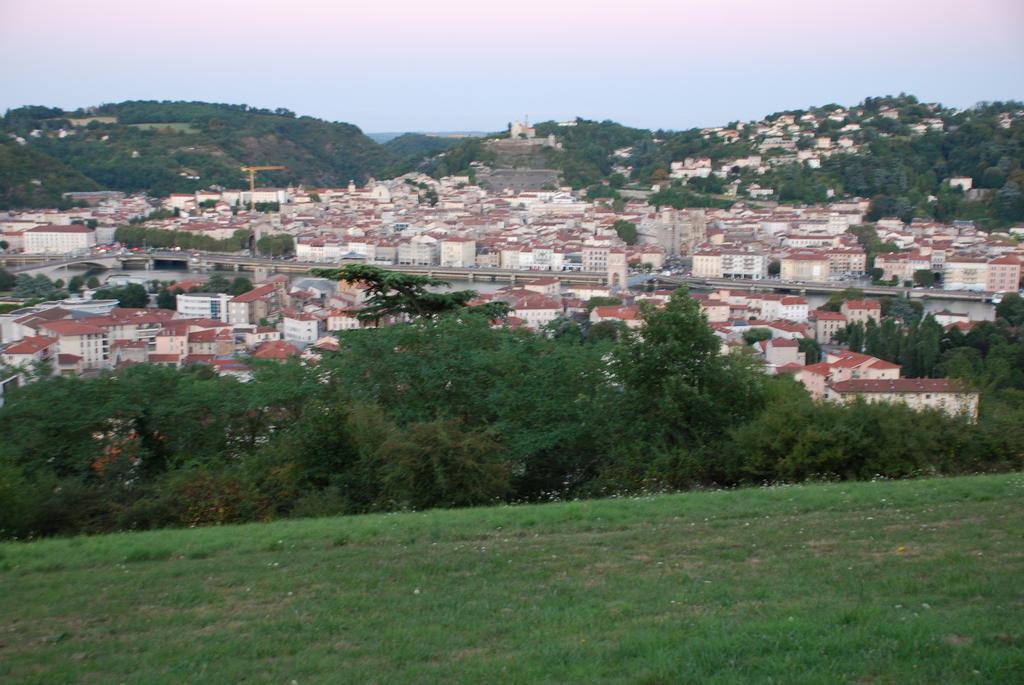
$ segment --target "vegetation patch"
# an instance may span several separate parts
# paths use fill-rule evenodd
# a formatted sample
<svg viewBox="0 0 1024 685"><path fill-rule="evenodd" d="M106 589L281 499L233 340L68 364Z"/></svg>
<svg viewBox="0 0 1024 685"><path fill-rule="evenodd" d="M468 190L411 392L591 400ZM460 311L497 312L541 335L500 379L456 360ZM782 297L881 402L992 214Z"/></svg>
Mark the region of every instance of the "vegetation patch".
<svg viewBox="0 0 1024 685"><path fill-rule="evenodd" d="M169 122L167 123L144 123L126 124L126 126L132 127L141 130L149 130L161 132L191 134L198 133L201 131L191 124L186 122Z"/></svg>

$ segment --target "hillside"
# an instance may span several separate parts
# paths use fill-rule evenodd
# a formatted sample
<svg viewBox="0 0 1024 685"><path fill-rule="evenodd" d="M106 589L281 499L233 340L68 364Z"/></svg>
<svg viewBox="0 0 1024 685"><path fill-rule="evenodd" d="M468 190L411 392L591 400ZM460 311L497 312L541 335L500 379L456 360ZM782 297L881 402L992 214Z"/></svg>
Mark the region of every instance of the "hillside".
<svg viewBox="0 0 1024 685"><path fill-rule="evenodd" d="M771 199L786 203L820 203L832 196L871 198L870 221L886 216L933 218L940 221L972 219L991 229L1024 221L1024 104L1017 102L984 103L962 111L932 103L926 104L909 95L869 98L855 106L828 105L773 113L756 122L735 122L715 128L649 132L627 129L611 122L583 122L568 128L549 122L537 126L538 134L565 132L566 148L563 163L566 180L578 188L609 181L613 188L629 183L645 189L650 183L672 184L671 190L658 199L663 204L698 206L710 199L720 198L732 185L741 200L753 183L772 190ZM726 175L670 181L671 164L689 158L708 158L715 169L728 168ZM974 189L965 193L950 186L949 178L970 177Z"/></svg>
<svg viewBox="0 0 1024 685"><path fill-rule="evenodd" d="M284 164L289 170L260 176L265 184L340 185L419 170L436 176L470 174L472 162L557 170L562 182L596 197L617 197L619 188L646 190L655 182L663 187L654 202L676 206L716 206L746 197L752 184L773 191L769 199L789 203L826 202L830 196L872 198L871 220L886 216L976 220L988 229L1024 222L1024 104L1017 102L984 103L962 111L903 95L871 98L851 107L830 104L774 113L754 122L733 122L714 128L670 131L633 128L609 121L542 122L535 127L539 139L554 134L563 149L542 151L537 160L506 160L480 138L450 139L408 133L379 144L351 125L298 116L286 109L267 110L238 105L179 102L124 102L72 113L40 106L9 111L0 124L5 142L19 136L38 166L71 170L42 181L41 191L24 192L24 175L0 158L0 198L24 198L26 204L52 203L64 190L79 190L89 183L106 188L161 194L192 191L214 184L237 187L243 181L237 167L250 163ZM706 157L721 175L686 180L669 178L673 162ZM949 178L970 177L974 187L967 193L950 186Z"/></svg>
<svg viewBox="0 0 1024 685"><path fill-rule="evenodd" d="M441 153L456 145L460 139L449 137L442 137L413 133L406 133L387 140L382 145L398 158L409 160L415 163L420 163L425 159Z"/></svg>
<svg viewBox="0 0 1024 685"><path fill-rule="evenodd" d="M278 683L653 683L828 682L855 683L1016 682L1024 668L1022 613L1021 474L910 481L798 486L540 505L290 521L245 526L123 534L0 545L0 679L11 682Z"/></svg>
<svg viewBox="0 0 1024 685"><path fill-rule="evenodd" d="M86 191L100 189L95 182L56 159L38 151L20 146L8 140L0 140L0 210L26 206L60 206L64 204L61 194L70 189Z"/></svg>
<svg viewBox="0 0 1024 685"><path fill-rule="evenodd" d="M272 184L344 185L351 179L361 182L401 162L400 158L362 134L356 126L297 116L285 109L265 110L239 105L175 102L127 102L102 106L88 112L72 112L36 107L8 111L0 127L6 140L19 135L29 153L67 165L103 188L131 191L149 191L158 196L173 192L190 192L214 184L237 187L244 181L238 167L244 164L281 164L289 170L261 175L261 183ZM82 189L83 178L56 179L51 194ZM0 192L10 194L6 182Z"/></svg>

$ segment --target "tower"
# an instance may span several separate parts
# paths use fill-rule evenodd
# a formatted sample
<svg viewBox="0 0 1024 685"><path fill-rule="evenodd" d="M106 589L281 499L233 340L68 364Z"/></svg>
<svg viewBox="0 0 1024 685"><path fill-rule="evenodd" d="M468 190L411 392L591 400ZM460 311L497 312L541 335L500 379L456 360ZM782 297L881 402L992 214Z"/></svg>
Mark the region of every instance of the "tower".
<svg viewBox="0 0 1024 685"><path fill-rule="evenodd" d="M628 277L626 253L623 249L612 249L608 251L607 266L607 283L609 290L613 295L620 290L624 291L628 291Z"/></svg>

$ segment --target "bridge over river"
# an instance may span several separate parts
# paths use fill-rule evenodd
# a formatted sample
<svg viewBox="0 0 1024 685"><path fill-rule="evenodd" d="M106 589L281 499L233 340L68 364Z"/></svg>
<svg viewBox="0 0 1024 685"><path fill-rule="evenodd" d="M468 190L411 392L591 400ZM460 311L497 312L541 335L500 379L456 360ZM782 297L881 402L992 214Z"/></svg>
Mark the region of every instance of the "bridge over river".
<svg viewBox="0 0 1024 685"><path fill-rule="evenodd" d="M345 260L336 263L308 262L224 253L176 251L149 251L112 254L94 254L55 259L47 255L0 255L0 262L13 273L44 274L52 278L65 277L75 271L83 272L92 269L148 270L157 271L162 269L203 273L214 271L236 271L252 273L257 281L275 274L306 275L311 269L341 266L348 263L362 263L362 260ZM828 295L855 286L867 295L984 303L991 301L992 293L836 283L828 282L785 282L771 279L758 281L652 275L645 278L630 279L632 284L637 280L652 280L661 286L672 288L687 285L695 289L729 289L803 295ZM524 283L543 278L555 277L565 285L602 285L607 283L607 274L603 272L565 271L552 272L503 269L405 265L381 265L381 268L463 282Z"/></svg>
<svg viewBox="0 0 1024 685"><path fill-rule="evenodd" d="M70 272L94 269L109 269L158 271L162 269L203 273L214 271L235 271L253 273L258 280L277 274L307 274L311 269L336 267L352 263L363 263L363 260L344 260L335 263L299 261L220 253L173 251L152 251L117 254L94 254L55 259L46 255L0 255L0 260L12 273L44 274L50 277L63 277ZM466 282L527 283L538 279L555 277L565 285L600 285L607 282L607 274L603 272L563 271L533 271L491 268L477 268L407 265L378 265L385 269Z"/></svg>

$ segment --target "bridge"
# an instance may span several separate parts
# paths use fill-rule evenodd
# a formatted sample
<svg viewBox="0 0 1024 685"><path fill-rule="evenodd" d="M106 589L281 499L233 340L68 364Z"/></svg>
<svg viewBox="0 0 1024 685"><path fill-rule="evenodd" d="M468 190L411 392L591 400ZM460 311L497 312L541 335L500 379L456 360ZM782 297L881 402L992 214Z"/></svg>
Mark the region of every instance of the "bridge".
<svg viewBox="0 0 1024 685"><path fill-rule="evenodd" d="M240 271L253 273L256 280L262 280L274 274L307 274L311 269L336 267L351 263L363 263L362 260L343 260L339 262L307 262L225 253L177 251L150 251L113 254L97 254L55 258L51 255L0 254L0 263L14 273L45 274L53 277L66 274L73 270L85 271L92 268L133 270L171 268L199 273L214 271ZM992 293L987 292L920 289L903 287L819 282L790 282L771 279L759 280L683 277L657 275L649 278L659 284L670 287L685 285L699 289L726 289L806 295L811 293L828 295L854 287L868 295L904 297L914 299L936 299L983 302L991 302ZM607 285L607 274L603 272L565 271L531 271L482 267L478 268L411 265L377 265L381 268L449 280L476 282L525 283L544 278L556 277L563 285Z"/></svg>
<svg viewBox="0 0 1024 685"><path fill-rule="evenodd" d="M821 294L828 295L851 288L861 290L866 295L902 297L913 299L934 299L989 302L993 294L988 292L921 289L893 286L886 286L851 284L841 284L822 282L790 282L774 280L757 280L658 276L654 279L660 284L677 287L687 284L690 288L744 290L751 292L772 292L803 295L812 294Z"/></svg>
<svg viewBox="0 0 1024 685"><path fill-rule="evenodd" d="M213 271L241 271L254 273L257 280L262 280L274 274L307 274L311 269L337 267L352 263L363 263L363 260L343 260L339 262L307 262L223 253L174 251L151 251L113 254L97 254L55 258L50 255L0 255L0 261L14 273L41 274L53 276L66 274L73 270L85 271L92 268L133 270L153 270L170 265L173 269L202 273ZM563 271L530 271L494 268L445 267L436 265L377 265L384 269L424 275L442 279L475 282L525 283L544 278L557 278L563 285L603 285L607 283L607 274L603 272Z"/></svg>

